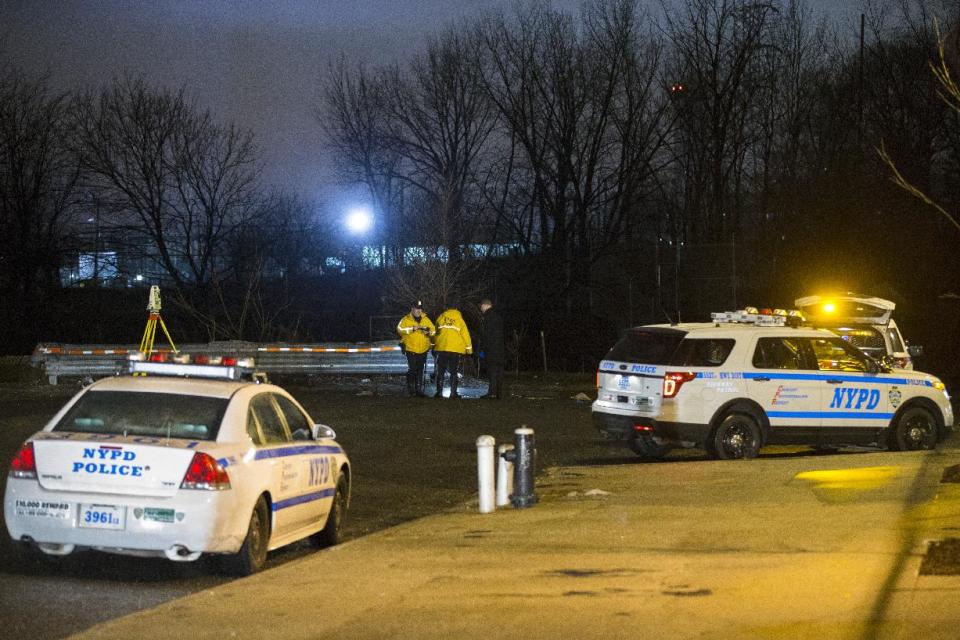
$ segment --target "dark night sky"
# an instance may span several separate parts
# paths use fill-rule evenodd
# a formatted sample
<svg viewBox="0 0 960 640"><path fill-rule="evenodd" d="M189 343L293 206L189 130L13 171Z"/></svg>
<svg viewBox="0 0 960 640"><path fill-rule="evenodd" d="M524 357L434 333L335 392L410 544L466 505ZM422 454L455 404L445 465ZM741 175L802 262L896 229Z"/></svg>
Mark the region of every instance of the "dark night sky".
<svg viewBox="0 0 960 640"><path fill-rule="evenodd" d="M221 119L232 119L255 131L265 164L266 179L312 197L329 191L335 160L323 156L319 127L310 111L316 102L318 80L327 64L341 55L378 64L404 59L421 47L433 31L486 10L512 6L510 0L354 0L348 1L228 0L0 0L0 57L29 72L49 72L56 88L98 85L125 71L141 75L150 83L176 87L183 86ZM854 0L811 0L811 6L842 13L856 5ZM575 11L579 0L555 0L555 7Z"/></svg>

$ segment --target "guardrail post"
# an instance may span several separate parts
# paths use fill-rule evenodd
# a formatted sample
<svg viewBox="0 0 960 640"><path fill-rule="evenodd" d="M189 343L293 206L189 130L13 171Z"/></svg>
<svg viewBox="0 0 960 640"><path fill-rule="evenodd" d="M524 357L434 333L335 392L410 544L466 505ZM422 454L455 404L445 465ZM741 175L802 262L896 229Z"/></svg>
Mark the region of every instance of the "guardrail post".
<svg viewBox="0 0 960 640"><path fill-rule="evenodd" d="M514 445L510 444L502 444L497 446L497 473L496 496L496 507L504 507L510 503L510 495L513 489L513 477L514 469L512 452L514 451Z"/></svg>
<svg viewBox="0 0 960 640"><path fill-rule="evenodd" d="M488 435L483 435L476 440L477 452L479 495L479 513L490 513L495 510L494 497L494 453L495 439Z"/></svg>
<svg viewBox="0 0 960 640"><path fill-rule="evenodd" d="M534 492L534 479L536 452L535 446L534 431L526 427L515 429L515 449L513 453L514 461L514 492L510 497L510 501L515 508L525 508L538 503L538 497Z"/></svg>

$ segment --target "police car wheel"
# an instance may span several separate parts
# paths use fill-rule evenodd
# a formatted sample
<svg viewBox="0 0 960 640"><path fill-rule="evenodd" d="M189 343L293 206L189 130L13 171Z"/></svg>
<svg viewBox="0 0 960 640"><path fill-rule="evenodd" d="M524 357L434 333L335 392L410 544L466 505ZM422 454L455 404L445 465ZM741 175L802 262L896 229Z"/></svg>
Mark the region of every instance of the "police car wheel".
<svg viewBox="0 0 960 640"><path fill-rule="evenodd" d="M711 439L711 446L706 449L719 459L743 459L756 457L759 451L761 440L760 428L755 418L747 414L741 413L730 413L722 420L716 429Z"/></svg>
<svg viewBox="0 0 960 640"><path fill-rule="evenodd" d="M258 500L251 516L247 534L239 552L225 558L227 568L230 573L242 576L247 576L257 572L262 568L266 561L269 538L269 513L265 499L261 496Z"/></svg>
<svg viewBox="0 0 960 640"><path fill-rule="evenodd" d="M630 449L639 456L644 458L661 459L668 453L670 447L659 444L648 434L637 434L635 438L629 442Z"/></svg>
<svg viewBox="0 0 960 640"><path fill-rule="evenodd" d="M346 510L347 480L342 474L338 481L332 504L324 528L312 536L310 540L317 546L322 548L336 545L341 542L342 526Z"/></svg>
<svg viewBox="0 0 960 640"><path fill-rule="evenodd" d="M891 435L890 448L894 450L907 451L934 449L937 441L937 428L935 420L928 410L921 407L910 407L898 419Z"/></svg>

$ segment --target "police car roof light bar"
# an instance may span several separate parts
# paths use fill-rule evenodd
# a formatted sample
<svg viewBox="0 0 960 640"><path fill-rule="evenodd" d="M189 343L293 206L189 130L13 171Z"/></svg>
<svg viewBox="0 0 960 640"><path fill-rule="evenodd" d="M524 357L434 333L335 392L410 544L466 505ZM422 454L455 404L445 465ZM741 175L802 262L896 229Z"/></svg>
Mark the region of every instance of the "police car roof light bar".
<svg viewBox="0 0 960 640"><path fill-rule="evenodd" d="M151 354L149 360L145 360L142 353L129 356L129 372L133 374L149 374L165 376L174 376L232 380L238 380L253 377L256 361L252 358L239 358L231 356L211 357L204 354L197 354L192 357L188 354L175 354L163 353Z"/></svg>
<svg viewBox="0 0 960 640"><path fill-rule="evenodd" d="M797 310L769 309L759 310L755 307L745 307L743 310L711 313L711 321L717 324L725 323L730 324L752 324L758 326L789 326L793 327L799 326L803 319L802 314Z"/></svg>

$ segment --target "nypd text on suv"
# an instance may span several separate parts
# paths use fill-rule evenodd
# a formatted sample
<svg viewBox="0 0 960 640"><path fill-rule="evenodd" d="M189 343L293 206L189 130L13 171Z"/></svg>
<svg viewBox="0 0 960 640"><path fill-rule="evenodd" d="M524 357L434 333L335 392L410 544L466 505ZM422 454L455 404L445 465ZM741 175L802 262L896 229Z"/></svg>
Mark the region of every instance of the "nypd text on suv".
<svg viewBox="0 0 960 640"><path fill-rule="evenodd" d="M283 388L259 382L252 372L253 362L231 358L177 357L178 362L163 362L165 354L154 354L150 360L130 363L134 376L107 377L83 389L21 447L11 465L4 500L6 525L13 539L52 555L65 555L82 548L139 556L164 556L175 561L192 561L204 554L221 554L230 572L246 575L262 568L268 551L307 537L321 547L337 543L350 492L350 463L329 427L314 424L305 410Z"/></svg>
<svg viewBox="0 0 960 640"><path fill-rule="evenodd" d="M592 407L595 425L605 437L627 443L639 456L660 457L673 447L701 446L712 456L725 459L754 457L764 444L875 445L896 450L931 449L953 427L953 413L944 383L930 374L892 368L874 360L840 337L824 330L803 328L783 311L764 315L749 307L743 311L712 314L713 322L642 326L629 330L601 361L597 376L598 396Z"/></svg>

